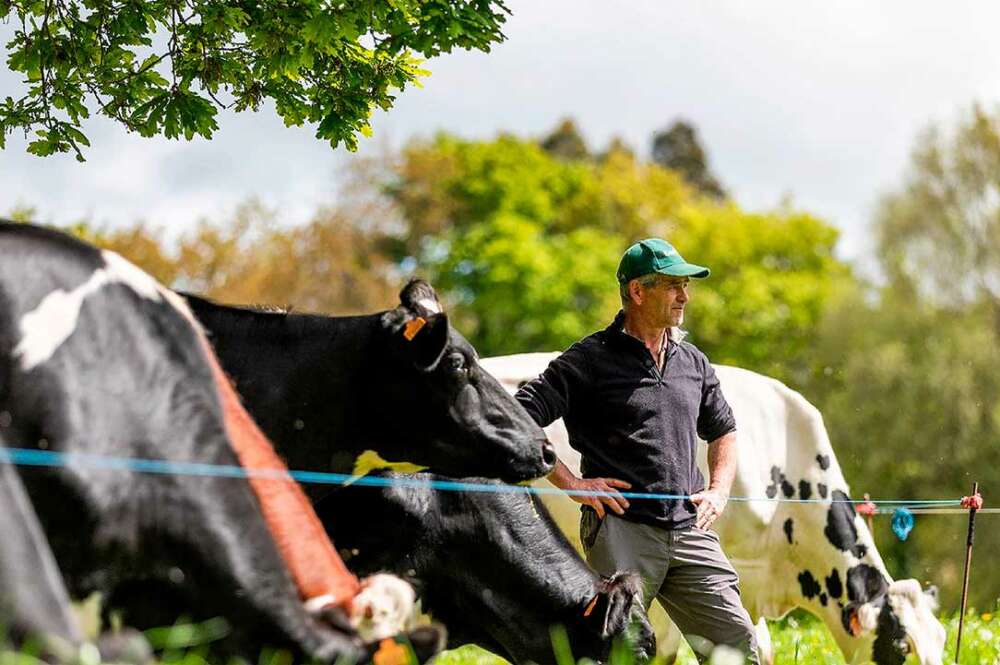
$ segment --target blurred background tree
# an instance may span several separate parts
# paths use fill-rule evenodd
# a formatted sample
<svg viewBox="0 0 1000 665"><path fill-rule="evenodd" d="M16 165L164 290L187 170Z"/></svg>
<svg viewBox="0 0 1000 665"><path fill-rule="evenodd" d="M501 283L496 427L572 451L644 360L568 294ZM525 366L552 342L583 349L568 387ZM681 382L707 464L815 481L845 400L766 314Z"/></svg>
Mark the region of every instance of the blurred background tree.
<svg viewBox="0 0 1000 665"><path fill-rule="evenodd" d="M955 307L986 300L997 312L997 331L1000 336L1000 110L991 116L976 104L965 114L952 133L931 127L918 141L912 154L910 170L900 188L884 197L874 223L882 267L894 289L937 304Z"/></svg>
<svg viewBox="0 0 1000 665"><path fill-rule="evenodd" d="M715 175L711 173L708 163L708 157L699 140L696 128L687 121L677 120L668 128L656 133L652 140L652 161L665 168L674 170L681 174L688 183L707 196L716 200L721 200L727 197L724 189Z"/></svg>

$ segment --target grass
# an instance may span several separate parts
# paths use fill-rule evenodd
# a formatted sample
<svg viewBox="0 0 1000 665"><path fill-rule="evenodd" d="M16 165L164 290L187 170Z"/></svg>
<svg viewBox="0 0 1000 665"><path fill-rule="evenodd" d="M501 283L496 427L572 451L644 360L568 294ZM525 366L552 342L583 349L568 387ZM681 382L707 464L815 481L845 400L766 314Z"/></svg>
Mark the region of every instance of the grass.
<svg viewBox="0 0 1000 665"><path fill-rule="evenodd" d="M771 622L770 627L776 665L841 665L845 662L825 625L813 616L803 612L796 612L779 621ZM211 643L226 631L216 620L194 625L182 623L175 626L147 631L147 637L157 650L157 662L161 665L207 665L219 661L211 656ZM994 611L983 613L972 611L966 614L960 665L1000 665L1000 602ZM507 665L507 660L476 646L465 646L440 654L435 665ZM0 643L0 665L41 665L36 649L29 646L18 653L3 649ZM948 635L943 663L953 663L958 623L958 613L942 618ZM293 665L287 653L267 651L260 654L255 665ZM564 641L556 639L559 665L575 665ZM683 644L676 665L697 665L697 661L687 646ZM631 665L626 654L619 653L612 656L610 665ZM911 655L905 665L917 665L917 659Z"/></svg>
<svg viewBox="0 0 1000 665"><path fill-rule="evenodd" d="M775 665L844 665L845 661L825 625L813 616L802 612L795 612L783 619L769 624L775 656ZM971 611L967 614L964 627L960 665L1000 665L1000 611L981 613ZM507 660L474 646L466 646L443 653L436 661L437 665L505 665ZM941 617L948 635L943 663L954 663L955 641L958 628L958 612L949 617ZM697 661L687 646L683 645L676 665L697 665ZM919 661L911 655L905 665L916 665Z"/></svg>

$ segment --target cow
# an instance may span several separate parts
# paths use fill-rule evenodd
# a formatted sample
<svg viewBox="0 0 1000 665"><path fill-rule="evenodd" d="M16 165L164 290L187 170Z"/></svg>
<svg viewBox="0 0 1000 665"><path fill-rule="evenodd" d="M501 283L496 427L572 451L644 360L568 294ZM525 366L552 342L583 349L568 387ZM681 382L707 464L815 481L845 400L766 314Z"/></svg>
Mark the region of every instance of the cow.
<svg viewBox="0 0 1000 665"><path fill-rule="evenodd" d="M11 449L26 449L64 456L62 465L4 468L0 493L6 524L2 552L6 620L25 634L41 629L74 644L82 639L68 612L65 599L103 592L109 610L123 610L125 621L138 628L171 623L181 614L198 619L225 616L232 630L218 652L254 657L264 644L287 649L296 657L326 661L370 656L373 646L364 644L354 627L393 608L375 604L380 595L391 605L410 588L397 579L359 582L342 564L304 494L281 468L278 456L242 407L183 300L115 253L100 250L55 230L0 221L0 447L6 459ZM128 469L111 471L82 459L163 458L270 473L231 478L212 475L151 475ZM25 599L22 574L35 555L36 596ZM421 631L422 651L436 650L442 635Z"/></svg>
<svg viewBox="0 0 1000 665"><path fill-rule="evenodd" d="M550 627L564 627L575 657L606 662L614 640L628 638L637 663L653 657L656 643L642 604L636 576L622 573L603 580L584 561L555 525L538 497L514 492L493 481L477 478L464 479L488 491L435 491L434 481L450 480L433 474L421 473L405 477L405 484L376 487L348 486L328 494L315 508L351 570L363 575L384 569L407 578L419 592L423 608L447 626L450 648L472 643L495 652L516 663L555 663ZM386 473L387 478L399 478L398 474Z"/></svg>
<svg viewBox="0 0 1000 665"><path fill-rule="evenodd" d="M733 496L821 500L821 504L731 501L715 528L741 579L742 599L757 625L764 658L770 662L770 641L764 618L777 618L800 606L823 619L849 663L872 660L879 665L900 665L909 653L915 653L923 665L940 665L946 631L934 615L936 595L923 591L917 580L892 580L863 520L856 512L819 411L803 397L777 380L736 367L714 366L723 391L736 416L739 441L736 479L732 489ZM541 373L557 354L535 353L482 359L481 364L511 392ZM653 607L660 654L672 663L680 638L675 627L665 627L666 618L661 608ZM559 421L546 429L560 459L579 475L579 454L569 446L565 427ZM550 507L564 514L570 499L554 495ZM699 462L704 473L706 452L703 445Z"/></svg>
<svg viewBox="0 0 1000 665"><path fill-rule="evenodd" d="M394 309L365 316L339 317L266 311L221 305L186 293L187 302L207 333L225 371L233 378L246 406L272 440L281 442L281 453L292 468L359 474L387 463L404 464L407 469L423 467L451 476L483 476L516 482L545 475L552 469L555 453L542 431L491 376L478 370L476 350L450 325L433 289L425 282L413 279L400 292L400 303ZM307 488L313 501L329 490L321 486Z"/></svg>
<svg viewBox="0 0 1000 665"><path fill-rule="evenodd" d="M472 642L505 654L516 662L554 663L549 626L564 625L577 656L605 659L614 640L632 630L634 655L644 659L654 651L651 629L637 600L635 582L629 575L604 580L591 570L553 524L539 500L520 494L437 494L428 485L440 475L417 474L427 485L379 489L367 487L312 488L318 514L352 569L363 574L385 569L404 576L421 591L422 606L447 625L451 647ZM247 406L285 458L308 469L312 459L304 451L325 450L317 459L349 460L333 449L358 451L370 445L389 457L385 415L364 413L367 387L345 397L342 386L360 383L354 377L357 351L327 333L325 345L311 345L295 332L307 323L322 330L338 330L340 319L309 315L301 323L295 316L219 306L187 294L188 302L207 330L227 374L238 384ZM479 409L494 401L493 413L508 412L506 419L531 432L530 418L493 378L478 366L473 350L454 332L452 353L461 353L460 388ZM443 406L421 401L421 390L414 391L406 410L424 409L422 418L400 417L404 422L438 424ZM380 458L368 459L363 470L356 464L331 463L331 470L361 472L394 467ZM433 296L426 285L411 283L401 293L401 307L413 307L417 288L428 303ZM279 344L294 372L277 369L262 350ZM453 393L455 363L450 363L442 375L433 379ZM347 428L339 408L309 409L310 405L337 403L344 399L343 409L357 421ZM400 450L394 458L430 462L412 450ZM350 322L353 327L379 328L383 314L374 321ZM380 406L387 414L399 407L384 401ZM308 403L287 399L286 395L308 396ZM434 464L434 468L456 468L454 464ZM308 426L287 427L298 419ZM479 421L474 412L465 422Z"/></svg>

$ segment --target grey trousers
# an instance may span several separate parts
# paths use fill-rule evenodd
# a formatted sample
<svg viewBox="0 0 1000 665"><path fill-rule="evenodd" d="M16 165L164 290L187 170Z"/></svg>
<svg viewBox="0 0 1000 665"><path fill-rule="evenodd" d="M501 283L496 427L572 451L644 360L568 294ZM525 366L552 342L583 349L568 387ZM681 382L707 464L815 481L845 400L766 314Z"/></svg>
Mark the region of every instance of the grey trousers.
<svg viewBox="0 0 1000 665"><path fill-rule="evenodd" d="M736 572L722 551L718 536L714 531L691 528L675 531L628 521L609 514L601 521L593 510L584 510L581 522L581 537L589 564L600 574L609 575L617 571L634 571L641 576L646 610L656 597L693 648L700 662L707 660L714 646L725 645L743 652L750 664L759 665L755 630L748 613L741 603Z"/></svg>

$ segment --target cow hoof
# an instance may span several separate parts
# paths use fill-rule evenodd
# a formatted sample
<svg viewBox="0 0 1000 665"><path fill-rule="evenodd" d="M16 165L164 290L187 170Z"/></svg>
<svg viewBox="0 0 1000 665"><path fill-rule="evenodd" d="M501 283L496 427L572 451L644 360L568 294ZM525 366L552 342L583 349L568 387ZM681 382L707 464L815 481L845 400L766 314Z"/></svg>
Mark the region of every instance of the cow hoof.
<svg viewBox="0 0 1000 665"><path fill-rule="evenodd" d="M133 665L145 665L153 661L153 649L142 633L132 628L122 628L115 631L108 631L98 637L97 646L102 662L122 663Z"/></svg>

